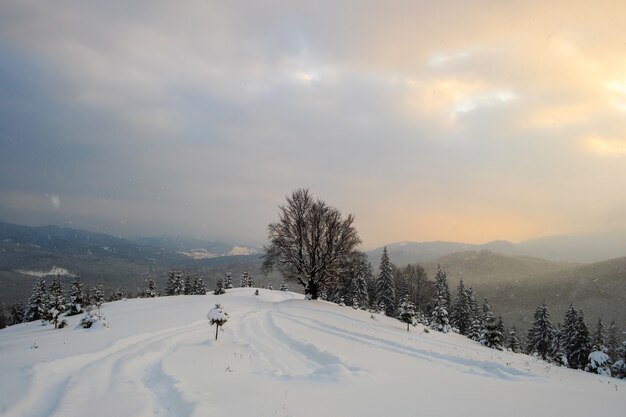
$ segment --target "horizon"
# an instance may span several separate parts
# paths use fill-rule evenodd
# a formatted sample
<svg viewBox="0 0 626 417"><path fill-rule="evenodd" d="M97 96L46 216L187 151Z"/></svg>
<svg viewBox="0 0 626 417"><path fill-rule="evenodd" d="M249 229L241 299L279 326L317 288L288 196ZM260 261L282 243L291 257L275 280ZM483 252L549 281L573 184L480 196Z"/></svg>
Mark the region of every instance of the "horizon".
<svg viewBox="0 0 626 417"><path fill-rule="evenodd" d="M364 246L374 248L390 242L443 240L478 244L498 240L518 242L538 237L626 229L626 88L623 25L626 7L612 3L515 1L498 4L454 1L432 4L400 1L382 4L349 0L320 4L273 1L262 5L215 2L109 4L63 3L48 6L12 0L0 5L0 103L0 217L17 224L56 224L122 236L181 235L247 242L265 242L267 225L277 220L279 207L291 191L302 186L345 214L352 213Z"/></svg>

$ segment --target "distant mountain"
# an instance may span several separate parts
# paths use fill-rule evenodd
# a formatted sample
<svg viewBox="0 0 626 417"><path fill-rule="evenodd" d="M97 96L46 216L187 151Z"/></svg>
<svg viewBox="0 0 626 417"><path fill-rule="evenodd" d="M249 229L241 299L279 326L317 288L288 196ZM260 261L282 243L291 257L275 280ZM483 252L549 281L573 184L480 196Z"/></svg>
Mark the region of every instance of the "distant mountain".
<svg viewBox="0 0 626 417"><path fill-rule="evenodd" d="M515 244L501 239L483 244L476 244L440 241L426 242L405 242L393 243L386 245L392 262L399 266L411 263L418 263L435 260L441 257L458 252L486 250L512 256L528 256L557 261L584 263L591 263L626 256L626 232L617 230L605 232L586 233L544 237L527 240ZM366 252L375 267L381 259L382 247Z"/></svg>
<svg viewBox="0 0 626 417"><path fill-rule="evenodd" d="M179 237L160 237L138 239L134 241L99 233L53 226L32 227L0 222L0 303L10 303L28 298L35 279L59 274L67 283L78 273L86 284L91 285L100 280L109 288L120 287L127 291L135 291L139 288L143 288L145 279L149 276L155 276L159 288L164 288L167 273L174 268L202 272L208 285L212 285L217 278L214 274L229 271L236 275L247 269L252 274L259 275L260 256L255 249Z"/></svg>

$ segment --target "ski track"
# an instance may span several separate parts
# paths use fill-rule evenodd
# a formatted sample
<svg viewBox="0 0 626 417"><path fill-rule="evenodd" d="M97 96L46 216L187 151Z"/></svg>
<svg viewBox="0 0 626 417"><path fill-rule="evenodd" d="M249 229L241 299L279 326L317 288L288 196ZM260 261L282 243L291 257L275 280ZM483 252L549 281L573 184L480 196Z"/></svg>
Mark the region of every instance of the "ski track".
<svg viewBox="0 0 626 417"><path fill-rule="evenodd" d="M116 415L116 404L118 402L120 415L127 414L131 409L131 415L138 416L158 415L163 416L175 416L190 415L194 405L186 403L174 387L176 380L163 372L161 362L164 357L178 348L181 342L197 334L206 332L206 321L202 320L189 324L160 331L130 336L115 342L102 351L71 356L34 365L31 369L33 376L28 392L21 400L6 410L6 416L36 417L40 416L61 417L67 415L85 415L96 416L105 411L107 416ZM95 409L93 399L98 398L103 408Z"/></svg>
<svg viewBox="0 0 626 417"><path fill-rule="evenodd" d="M343 362L339 357L321 349L315 345L295 338L287 334L276 322L275 316L280 312L273 308L267 311L254 312L245 314L242 318L240 326L239 338L246 341L256 359L261 362L263 366L257 367L257 371L284 379L304 379L312 381L337 381L347 376L358 375L364 372L359 368L350 366Z"/></svg>
<svg viewBox="0 0 626 417"><path fill-rule="evenodd" d="M276 312L283 318L298 325L320 332L359 343L359 344L377 348L413 357L420 360L435 361L456 369L460 368L469 373L500 379L514 379L522 377L536 377L536 375L510 367L503 366L491 361L484 361L476 359L463 358L456 356L444 354L433 351L429 351L390 340L377 337L372 334L366 334L337 327L328 323L300 316L296 316L291 312ZM358 319L352 322L359 323ZM395 336L399 336L396 331Z"/></svg>

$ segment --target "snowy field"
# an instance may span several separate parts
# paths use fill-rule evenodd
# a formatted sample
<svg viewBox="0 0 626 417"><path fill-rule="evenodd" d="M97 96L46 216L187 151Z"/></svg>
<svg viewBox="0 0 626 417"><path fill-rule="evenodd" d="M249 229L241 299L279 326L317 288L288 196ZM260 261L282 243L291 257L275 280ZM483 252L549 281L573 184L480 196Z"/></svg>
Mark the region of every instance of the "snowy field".
<svg viewBox="0 0 626 417"><path fill-rule="evenodd" d="M105 304L101 310L111 325L108 329L74 329L81 316L71 317L68 328L58 330L33 322L0 330L0 416L114 417L119 416L329 416L387 416L391 415L438 416L626 416L626 382L558 367L522 355L491 350L456 334L425 333L421 325L407 333L404 324L396 320L319 301L304 301L299 294L262 290L256 297L253 289L231 289L226 295L184 296L128 300ZM206 314L218 300L230 316L216 342Z"/></svg>

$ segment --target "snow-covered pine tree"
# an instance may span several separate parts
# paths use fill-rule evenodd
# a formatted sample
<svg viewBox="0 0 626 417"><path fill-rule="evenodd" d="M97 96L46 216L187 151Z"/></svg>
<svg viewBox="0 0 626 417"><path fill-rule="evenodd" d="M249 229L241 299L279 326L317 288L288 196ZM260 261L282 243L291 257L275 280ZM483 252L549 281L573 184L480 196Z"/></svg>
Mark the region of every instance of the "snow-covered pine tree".
<svg viewBox="0 0 626 417"><path fill-rule="evenodd" d="M191 276L189 273L185 273L183 282L184 287L183 294L186 295L190 295L194 294L193 289L194 291L191 280Z"/></svg>
<svg viewBox="0 0 626 417"><path fill-rule="evenodd" d="M219 276L216 283L216 288L213 293L215 295L220 295L225 293L223 278L220 276Z"/></svg>
<svg viewBox="0 0 626 417"><path fill-rule="evenodd" d="M607 343L606 332L601 318L599 318L591 341L592 345L592 351L600 351L606 353L608 352Z"/></svg>
<svg viewBox="0 0 626 417"><path fill-rule="evenodd" d="M467 291L461 278L457 290L457 296L454 303L450 320L451 325L458 330L460 334L468 336L471 324L471 314Z"/></svg>
<svg viewBox="0 0 626 417"><path fill-rule="evenodd" d="M230 272L226 272L225 277L226 275L225 285L225 289L231 289L233 288L232 279L232 273Z"/></svg>
<svg viewBox="0 0 626 417"><path fill-rule="evenodd" d="M273 286L272 283L269 283L267 287L268 290L273 290Z"/></svg>
<svg viewBox="0 0 626 417"><path fill-rule="evenodd" d="M247 286L251 288L256 286L252 275L248 273L247 282Z"/></svg>
<svg viewBox="0 0 626 417"><path fill-rule="evenodd" d="M47 293L46 284L44 279L40 278L35 283L24 313L24 318L26 322L41 320L47 320L49 307L48 306L49 297Z"/></svg>
<svg viewBox="0 0 626 417"><path fill-rule="evenodd" d="M527 337L527 353L540 355L543 360L548 358L550 349L552 344L553 327L551 323L548 308L544 303L536 308L534 315L534 321L532 327L529 329Z"/></svg>
<svg viewBox="0 0 626 417"><path fill-rule="evenodd" d="M69 294L68 306L68 310L67 314L68 316L80 314L83 310L83 309L87 304L85 299L85 295L83 291L83 285L80 278L80 274L76 274L71 284Z"/></svg>
<svg viewBox="0 0 626 417"><path fill-rule="evenodd" d="M244 271L242 274L240 282L240 287L249 287L249 275L248 271Z"/></svg>
<svg viewBox="0 0 626 417"><path fill-rule="evenodd" d="M105 298L105 295L102 283L98 281L98 283L95 287L91 287L90 291L91 295L91 301L93 304L98 310L98 314L100 314L100 308L104 302Z"/></svg>
<svg viewBox="0 0 626 417"><path fill-rule="evenodd" d="M469 326L467 337L475 341L480 341L482 336L483 323L481 310L480 309L473 290L471 286L466 289L467 294L466 295L468 303L470 314L470 328Z"/></svg>
<svg viewBox="0 0 626 417"><path fill-rule="evenodd" d="M584 315L582 310L576 311L572 303L565 315L563 334L563 349L567 357L568 366L575 369L584 369L588 361L588 356L591 351L588 328L584 320Z"/></svg>
<svg viewBox="0 0 626 417"><path fill-rule="evenodd" d="M111 301L118 301L123 299L124 297L124 293L121 287L117 287L111 297Z"/></svg>
<svg viewBox="0 0 626 417"><path fill-rule="evenodd" d="M288 291L288 288L285 282L283 280L280 285L280 291L286 291L284 292Z"/></svg>
<svg viewBox="0 0 626 417"><path fill-rule="evenodd" d="M506 347L510 350L515 353L520 353L522 349L521 343L517 335L517 330L515 326L513 326L509 332L509 336L507 341L507 345Z"/></svg>
<svg viewBox="0 0 626 417"><path fill-rule="evenodd" d="M146 283L146 287L143 291L141 296L144 298L153 298L157 297L156 286L155 281L153 278L149 278Z"/></svg>
<svg viewBox="0 0 626 417"><path fill-rule="evenodd" d="M617 353L619 357L612 366L611 368L615 377L621 379L626 379L626 337L623 342L621 348L617 349ZM624 332L625 337L626 336L626 332Z"/></svg>
<svg viewBox="0 0 626 417"><path fill-rule="evenodd" d="M607 347L607 353L611 361L614 362L618 359L619 342L617 332L616 324L614 318L610 324L607 331L607 339L606 343Z"/></svg>
<svg viewBox="0 0 626 417"><path fill-rule="evenodd" d="M356 300L358 307L356 308L366 309L369 304L369 296L367 288L367 282L364 274L359 274L355 277L354 284L353 305Z"/></svg>
<svg viewBox="0 0 626 417"><path fill-rule="evenodd" d="M25 309L23 304L21 302L17 302L13 304L10 309L8 324L10 326L24 322L24 313Z"/></svg>
<svg viewBox="0 0 626 417"><path fill-rule="evenodd" d="M484 313L483 317L485 325L481 341L481 344L494 349L502 350L504 342L502 328L504 326L500 317L497 321L490 306L486 299L483 308Z"/></svg>
<svg viewBox="0 0 626 417"><path fill-rule="evenodd" d="M184 294L184 282L182 272L176 270L172 270L168 275L168 279L165 292L167 296L171 296L180 295Z"/></svg>
<svg viewBox="0 0 626 417"><path fill-rule="evenodd" d="M386 246L381 257L379 278L376 283L377 303L379 306L383 303L385 307L383 311L388 316L393 316L395 313L396 298L395 287L391 266Z"/></svg>
<svg viewBox="0 0 626 417"><path fill-rule="evenodd" d="M598 374L598 375L611 376L611 369L609 357L605 352L601 351L592 351L588 357L588 362L585 368L586 371Z"/></svg>
<svg viewBox="0 0 626 417"><path fill-rule="evenodd" d="M439 264L435 280L435 288L433 300L433 307L431 323L431 328L444 332L448 332L451 328L449 323L450 303L450 293L446 273L442 270Z"/></svg>
<svg viewBox="0 0 626 417"><path fill-rule="evenodd" d="M447 278L447 274L442 270L440 265L438 265L438 269L435 278L435 294L439 294L443 297L445 304L444 306L449 313L451 309L451 295Z"/></svg>
<svg viewBox="0 0 626 417"><path fill-rule="evenodd" d="M553 362L559 365L566 366L568 365L567 356L562 348L563 334L560 324L553 326L552 342L548 356Z"/></svg>
<svg viewBox="0 0 626 417"><path fill-rule="evenodd" d="M403 299L400 305L398 313L398 317L400 321L407 324L407 333L409 330L409 325L414 324L416 314L415 309L413 304L410 300L409 293Z"/></svg>
<svg viewBox="0 0 626 417"><path fill-rule="evenodd" d="M207 288L205 284L201 275L197 274L196 274L193 285L193 294L198 295L205 295L207 292ZM231 287L232 289L232 285L231 283Z"/></svg>
<svg viewBox="0 0 626 417"><path fill-rule="evenodd" d="M53 279L50 285L48 293L49 297L48 305L49 309L49 314L48 319L54 324L55 328L60 328L65 326L66 322L60 319L61 315L67 310L66 302L62 287L60 276L57 274Z"/></svg>

